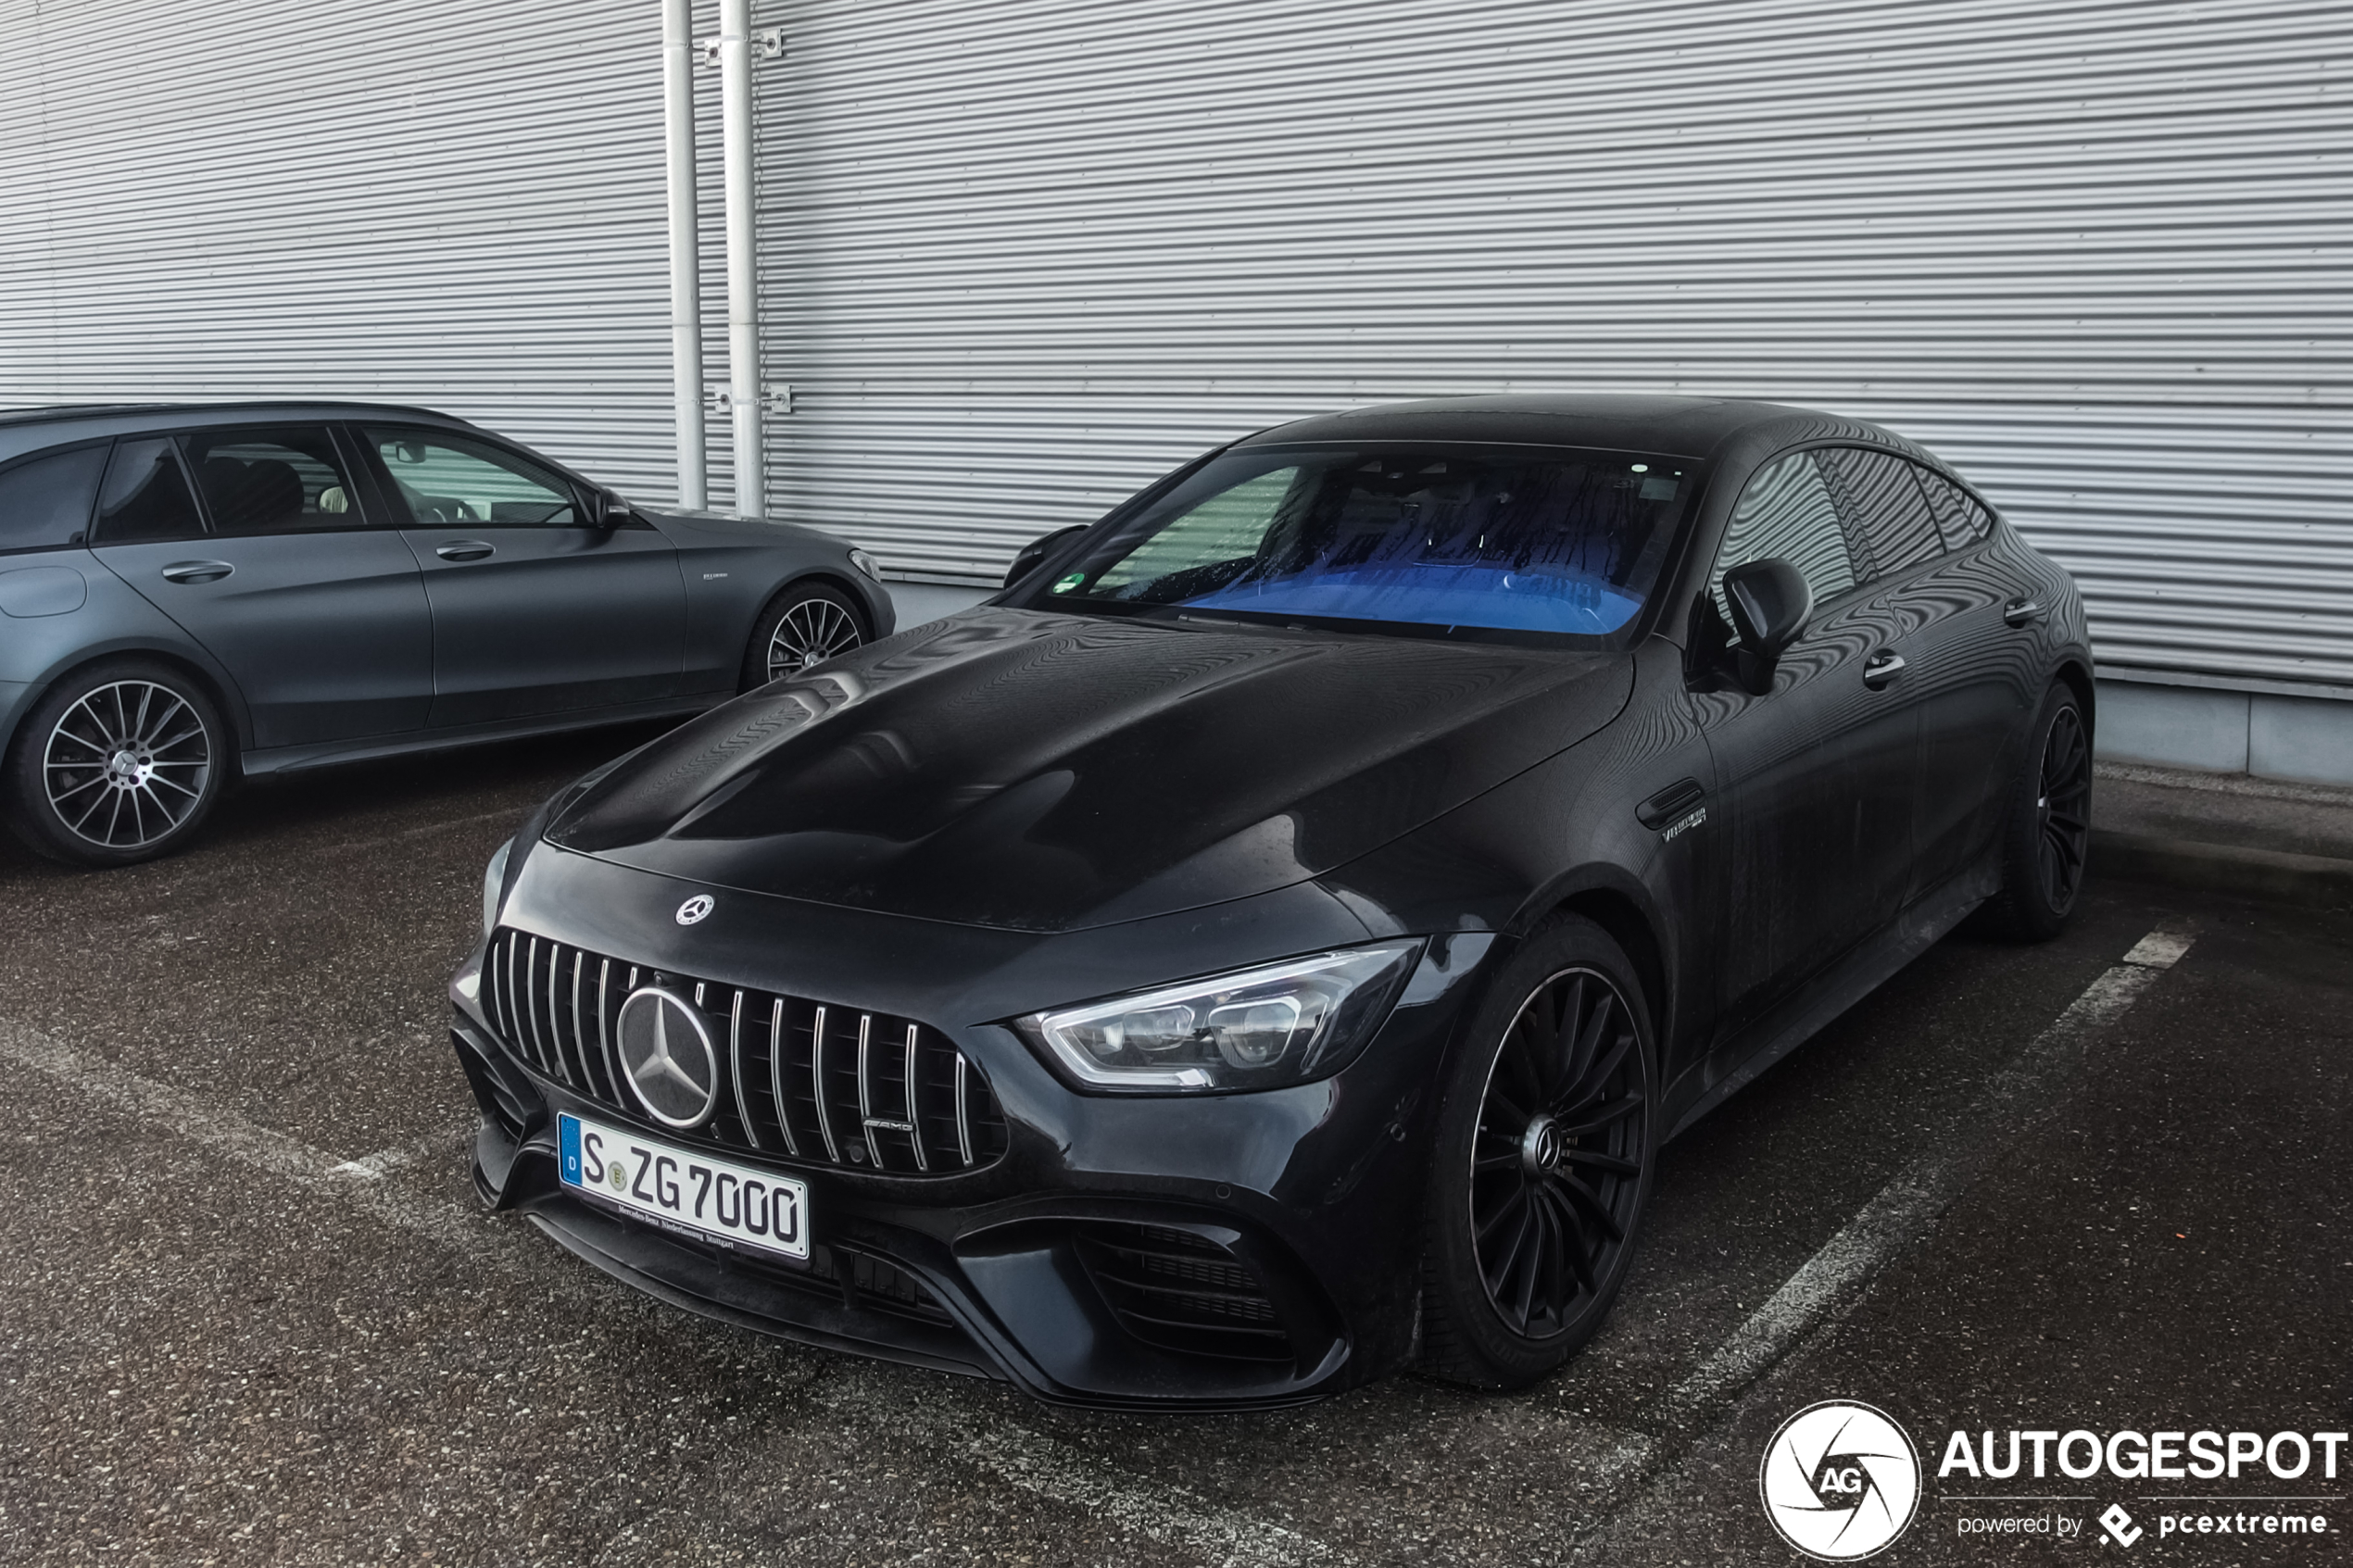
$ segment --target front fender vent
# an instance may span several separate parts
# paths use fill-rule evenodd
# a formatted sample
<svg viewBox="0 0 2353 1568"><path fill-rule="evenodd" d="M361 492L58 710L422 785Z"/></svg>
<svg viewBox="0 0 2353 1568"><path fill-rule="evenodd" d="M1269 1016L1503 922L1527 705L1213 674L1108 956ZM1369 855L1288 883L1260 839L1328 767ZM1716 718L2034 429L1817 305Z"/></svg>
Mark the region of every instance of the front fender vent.
<svg viewBox="0 0 2353 1568"><path fill-rule="evenodd" d="M980 1072L938 1031L912 1020L695 979L503 928L490 942L481 980L484 1010L507 1050L545 1076L633 1121L645 1118L621 1078L613 1028L623 1001L641 985L660 984L700 1010L720 1055L721 1109L700 1127L684 1134L664 1128L660 1135L770 1158L916 1177L963 1174L993 1163L1009 1141L1002 1113Z"/></svg>

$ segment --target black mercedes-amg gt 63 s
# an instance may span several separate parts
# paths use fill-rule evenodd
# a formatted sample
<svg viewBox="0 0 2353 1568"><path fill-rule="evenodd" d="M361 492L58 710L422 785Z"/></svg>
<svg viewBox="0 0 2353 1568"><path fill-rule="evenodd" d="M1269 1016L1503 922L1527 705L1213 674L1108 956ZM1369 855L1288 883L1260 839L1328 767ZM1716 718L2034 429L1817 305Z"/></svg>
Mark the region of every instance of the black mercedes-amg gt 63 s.
<svg viewBox="0 0 2353 1568"><path fill-rule="evenodd" d="M1329 1394L1412 1363L1478 1386L1519 1386L1560 1365L1605 1316L1639 1238L1659 1147L1970 914L2029 940L2055 934L2078 897L2091 785L2091 651L2071 583L1931 453L1874 426L1784 407L1680 398L1512 396L1419 403L1288 423L1202 457L1086 528L1039 540L992 602L770 683L573 784L535 815L486 873L483 943L453 980L456 1048L479 1102L478 1185L596 1265L680 1306L795 1339L1008 1379L1054 1402L1168 1409L1271 1405Z"/></svg>

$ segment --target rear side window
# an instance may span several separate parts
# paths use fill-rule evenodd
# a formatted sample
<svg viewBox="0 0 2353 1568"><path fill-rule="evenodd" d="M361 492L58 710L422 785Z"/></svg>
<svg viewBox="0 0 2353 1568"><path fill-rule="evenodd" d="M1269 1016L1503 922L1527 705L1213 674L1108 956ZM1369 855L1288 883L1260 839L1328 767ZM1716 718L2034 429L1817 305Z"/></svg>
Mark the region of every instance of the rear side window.
<svg viewBox="0 0 2353 1568"><path fill-rule="evenodd" d="M102 544L190 537L203 533L201 522L172 441L163 438L145 438L118 442L100 495L96 538Z"/></svg>
<svg viewBox="0 0 2353 1568"><path fill-rule="evenodd" d="M1958 550L1982 542L1989 535L1993 525L1993 515L1974 498L1937 472L1915 466L1915 471L1928 498L1947 549Z"/></svg>
<svg viewBox="0 0 2353 1568"><path fill-rule="evenodd" d="M103 444L76 450L37 457L0 470L0 553L80 544L85 539L107 449Z"/></svg>
<svg viewBox="0 0 2353 1568"><path fill-rule="evenodd" d="M353 491L325 427L272 428L257 430L210 430L182 434L181 444L217 533L236 534L293 532L356 526L362 521L352 500Z"/></svg>
<svg viewBox="0 0 2353 1568"><path fill-rule="evenodd" d="M1719 613L1731 624L1721 585L1723 575L1732 568L1755 560L1777 558L1788 561L1804 575L1818 606L1855 587L1858 577L1836 502L1813 451L1788 454L1757 471L1742 494L1721 545L1711 586Z"/></svg>
<svg viewBox="0 0 2353 1568"><path fill-rule="evenodd" d="M1844 495L1853 523L1869 555L1870 574L1875 577L1899 574L1942 555L1944 545L1910 463L1890 454L1856 448L1827 448L1818 453Z"/></svg>

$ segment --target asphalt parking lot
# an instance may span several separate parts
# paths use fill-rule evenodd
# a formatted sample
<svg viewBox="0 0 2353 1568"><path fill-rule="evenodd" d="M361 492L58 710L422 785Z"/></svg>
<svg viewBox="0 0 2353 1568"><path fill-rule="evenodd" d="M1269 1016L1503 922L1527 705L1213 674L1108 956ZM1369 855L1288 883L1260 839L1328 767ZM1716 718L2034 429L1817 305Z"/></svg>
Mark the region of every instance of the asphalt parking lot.
<svg viewBox="0 0 2353 1568"><path fill-rule="evenodd" d="M1146 1419L1045 1411L1001 1386L813 1353L689 1319L603 1279L516 1221L481 1213L465 1173L472 1110L444 1038L443 982L474 933L482 861L537 797L635 737L610 733L418 762L365 766L245 791L191 853L122 872L73 873L0 849L0 1054L17 1109L0 1136L0 1559L12 1562L880 1563L1793 1562L1757 1505L1757 1461L1779 1422L1817 1399L1867 1399L1906 1427L1931 1466L1918 1519L1884 1562L1976 1562L2114 1552L2175 1561L2350 1562L2353 1478L2014 1483L2017 1491L2081 1494L2018 1510L2153 1512L2158 1493L2296 1497L2333 1526L2324 1537L2140 1539L1963 1537L1973 1486L1933 1475L1952 1428L2344 1430L2353 1419L2353 918L2100 884L2066 938L2031 950L1956 935L1667 1150L1647 1246L1610 1326L1563 1374L1520 1396L1481 1399L1407 1376L1303 1411L1244 1417ZM2189 942L2171 965L2123 962L2154 932Z"/></svg>

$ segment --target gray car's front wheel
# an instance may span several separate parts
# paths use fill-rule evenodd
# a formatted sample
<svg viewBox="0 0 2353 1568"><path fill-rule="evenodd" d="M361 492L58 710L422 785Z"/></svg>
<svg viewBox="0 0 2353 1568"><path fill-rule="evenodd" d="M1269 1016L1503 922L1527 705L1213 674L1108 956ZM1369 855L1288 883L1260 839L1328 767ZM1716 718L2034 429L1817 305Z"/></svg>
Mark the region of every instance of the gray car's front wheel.
<svg viewBox="0 0 2353 1568"><path fill-rule="evenodd" d="M131 864L171 853L194 836L218 799L233 759L227 730L207 695L176 669L145 660L124 660L95 667L62 681L23 720L6 764L11 825L29 848L52 859L99 867Z"/></svg>
<svg viewBox="0 0 2353 1568"><path fill-rule="evenodd" d="M872 637L863 611L842 592L823 583L790 585L772 601L757 623L747 654L739 689L748 690L809 668L862 645Z"/></svg>

